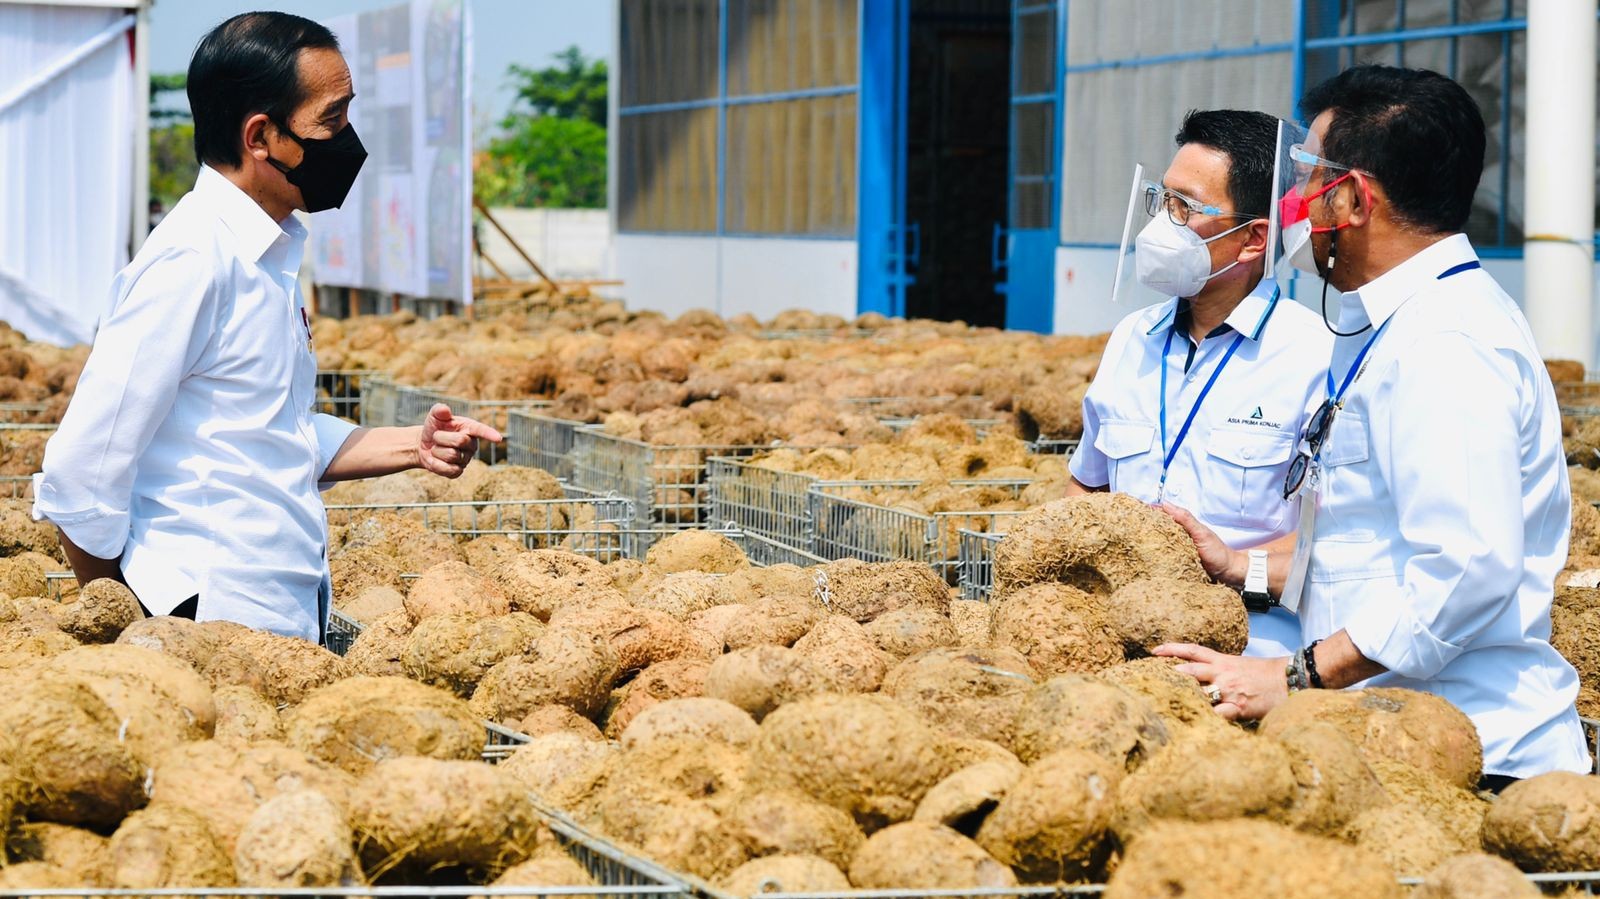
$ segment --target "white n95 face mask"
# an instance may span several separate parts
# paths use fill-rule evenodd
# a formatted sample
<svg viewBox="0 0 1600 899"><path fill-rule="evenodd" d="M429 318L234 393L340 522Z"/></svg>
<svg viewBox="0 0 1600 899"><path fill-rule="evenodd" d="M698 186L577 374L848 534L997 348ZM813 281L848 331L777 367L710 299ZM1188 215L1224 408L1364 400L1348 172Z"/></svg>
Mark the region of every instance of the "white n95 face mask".
<svg viewBox="0 0 1600 899"><path fill-rule="evenodd" d="M1201 238L1192 228L1175 224L1167 214L1156 214L1140 232L1136 241L1136 275L1141 284L1164 295L1185 298L1196 296L1210 279L1227 271L1238 264L1238 260L1214 272L1210 270L1211 260L1205 245L1250 225L1250 220L1209 238Z"/></svg>
<svg viewBox="0 0 1600 899"><path fill-rule="evenodd" d="M1303 219L1287 226L1283 230L1282 238L1285 255L1294 268L1304 273L1319 277L1323 276L1316 264L1312 240L1312 225L1309 219Z"/></svg>

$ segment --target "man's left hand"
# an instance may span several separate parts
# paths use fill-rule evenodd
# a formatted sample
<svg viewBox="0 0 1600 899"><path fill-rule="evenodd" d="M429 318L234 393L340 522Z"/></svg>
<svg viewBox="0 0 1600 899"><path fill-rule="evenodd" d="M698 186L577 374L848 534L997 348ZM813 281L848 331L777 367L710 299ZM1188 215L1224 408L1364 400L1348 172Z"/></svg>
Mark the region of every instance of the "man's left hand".
<svg viewBox="0 0 1600 899"><path fill-rule="evenodd" d="M1192 644L1164 644L1152 650L1155 655L1186 660L1175 669L1195 677L1204 688L1210 686L1215 710L1227 720L1258 720L1288 697L1286 673L1289 658L1263 659L1226 655L1203 646Z"/></svg>
<svg viewBox="0 0 1600 899"><path fill-rule="evenodd" d="M454 416L448 406L441 403L432 407L422 427L418 450L419 463L422 468L435 474L451 479L459 477L477 453L479 439L499 443L504 439L498 431L473 419Z"/></svg>

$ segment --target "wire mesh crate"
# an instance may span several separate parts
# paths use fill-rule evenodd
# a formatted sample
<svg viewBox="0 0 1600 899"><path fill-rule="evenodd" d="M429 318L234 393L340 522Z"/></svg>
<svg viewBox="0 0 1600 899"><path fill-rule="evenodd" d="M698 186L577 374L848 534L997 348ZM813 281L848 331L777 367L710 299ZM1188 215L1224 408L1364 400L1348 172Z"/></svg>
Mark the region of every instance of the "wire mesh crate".
<svg viewBox="0 0 1600 899"><path fill-rule="evenodd" d="M5 498L23 500L31 500L33 496L33 476L0 476L0 498Z"/></svg>
<svg viewBox="0 0 1600 899"><path fill-rule="evenodd" d="M16 402L0 403L0 428L19 430L54 430L58 425L65 408L49 403Z"/></svg>
<svg viewBox="0 0 1600 899"><path fill-rule="evenodd" d="M348 525L364 517L385 512L416 518L428 529L453 536L467 538L500 535L518 540L530 548L556 547L575 542L584 546L590 539L598 544L617 541L616 533L630 525L634 517L630 502L625 498L602 495L568 487L568 499L392 504L348 504L327 506L329 525Z"/></svg>
<svg viewBox="0 0 1600 899"><path fill-rule="evenodd" d="M958 584L962 598L969 600L986 601L991 599L994 581L993 560L994 550L1004 537L1004 533L988 532L978 532L961 528L958 532Z"/></svg>
<svg viewBox="0 0 1600 899"><path fill-rule="evenodd" d="M454 415L477 419L504 434L508 427L508 416L511 411L548 408L552 401L539 399L493 400L477 400L447 393L440 389L431 387L406 387L399 391L397 409L400 424L421 424L436 403L447 404ZM506 460L506 445L486 442L480 442L479 458L491 464Z"/></svg>
<svg viewBox="0 0 1600 899"><path fill-rule="evenodd" d="M911 494L922 483L917 481L824 481L813 485L807 494L814 531L813 553L828 559L857 558L866 561L888 561L900 559L925 562L939 570L948 583L956 584L959 574L959 531L993 531L1004 528L1004 521L1025 513L1019 510L990 510L980 509L922 513L910 508L883 505L861 496L862 492ZM1030 480L951 480L952 487L987 487L1006 491L1015 499Z"/></svg>
<svg viewBox="0 0 1600 899"><path fill-rule="evenodd" d="M484 761L494 764L504 760L518 748L531 740L527 735L490 721L485 721L486 741L482 756Z"/></svg>
<svg viewBox="0 0 1600 899"><path fill-rule="evenodd" d="M809 548L813 542L808 491L820 479L804 473L778 471L756 465L740 458L714 457L707 460L707 498L710 521L719 526L735 527L748 533L759 534L792 547Z"/></svg>
<svg viewBox="0 0 1600 899"><path fill-rule="evenodd" d="M1070 456L1075 453L1081 441L1077 439L1068 439L1058 440L1039 438L1029 444L1030 452L1041 455L1061 455Z"/></svg>
<svg viewBox="0 0 1600 899"><path fill-rule="evenodd" d="M512 409L507 412L507 425L503 432L506 438L506 459L510 464L540 468L561 479L571 479L573 472L572 454L575 434L579 429L593 426L581 422L547 416L528 409Z"/></svg>
<svg viewBox="0 0 1600 899"><path fill-rule="evenodd" d="M346 655L350 647L363 628L362 623L350 617L337 609L331 609L324 633L323 645L336 654L342 656Z"/></svg>
<svg viewBox="0 0 1600 899"><path fill-rule="evenodd" d="M701 445L656 445L612 435L596 430L581 429L574 432L572 482L586 489L624 496L633 501L638 525L690 529L715 521L709 514L707 482L707 460L714 456L743 457L772 447L766 446Z"/></svg>
<svg viewBox="0 0 1600 899"><path fill-rule="evenodd" d="M391 427L399 424L399 399L402 388L387 375L371 374L362 379L359 390L358 421L363 427Z"/></svg>
<svg viewBox="0 0 1600 899"><path fill-rule="evenodd" d="M318 370L316 385L316 412L333 415L354 422L361 422L362 383L369 377L383 377L377 373L366 370L342 369Z"/></svg>
<svg viewBox="0 0 1600 899"><path fill-rule="evenodd" d="M843 398L842 402L854 407L858 411L886 421L915 419L917 416L947 412L969 419L982 419L991 418L994 411L992 403L983 395L969 394L964 395L910 396L876 396Z"/></svg>

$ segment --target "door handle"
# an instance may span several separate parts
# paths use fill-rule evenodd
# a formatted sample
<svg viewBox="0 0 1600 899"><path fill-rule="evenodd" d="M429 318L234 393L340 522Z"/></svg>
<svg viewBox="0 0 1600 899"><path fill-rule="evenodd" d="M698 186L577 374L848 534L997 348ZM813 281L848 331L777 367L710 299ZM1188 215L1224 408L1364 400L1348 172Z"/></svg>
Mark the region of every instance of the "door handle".
<svg viewBox="0 0 1600 899"><path fill-rule="evenodd" d="M997 273L1008 267L1009 260L1001 255L1002 244L1007 232L1001 222L994 222L993 227L991 250L991 261L992 271Z"/></svg>

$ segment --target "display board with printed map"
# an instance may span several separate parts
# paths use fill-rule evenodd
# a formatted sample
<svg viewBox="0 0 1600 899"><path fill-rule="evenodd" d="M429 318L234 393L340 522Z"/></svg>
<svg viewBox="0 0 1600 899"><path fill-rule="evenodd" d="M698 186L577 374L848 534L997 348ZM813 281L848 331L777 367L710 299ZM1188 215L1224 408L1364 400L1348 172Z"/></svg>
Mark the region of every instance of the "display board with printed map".
<svg viewBox="0 0 1600 899"><path fill-rule="evenodd" d="M343 207L311 217L311 258L317 283L470 303L471 206L469 60L467 19L461 0L412 0L407 4L323 21L337 35L352 74L356 96L349 116L370 155Z"/></svg>

